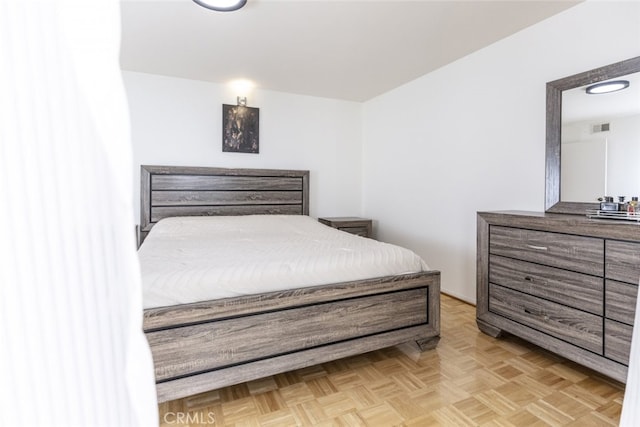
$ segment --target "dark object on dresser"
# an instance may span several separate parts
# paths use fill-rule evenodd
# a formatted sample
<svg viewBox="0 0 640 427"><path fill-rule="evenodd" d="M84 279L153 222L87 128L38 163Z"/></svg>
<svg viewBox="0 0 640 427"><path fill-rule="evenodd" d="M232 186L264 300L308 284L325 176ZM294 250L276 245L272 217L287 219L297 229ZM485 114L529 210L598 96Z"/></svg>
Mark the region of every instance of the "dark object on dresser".
<svg viewBox="0 0 640 427"><path fill-rule="evenodd" d="M477 218L477 324L482 331L497 338L504 331L520 337L544 348L625 383L626 378L640 272L640 228L635 224L623 224L591 219L582 216L509 211L505 212L479 212Z"/></svg>

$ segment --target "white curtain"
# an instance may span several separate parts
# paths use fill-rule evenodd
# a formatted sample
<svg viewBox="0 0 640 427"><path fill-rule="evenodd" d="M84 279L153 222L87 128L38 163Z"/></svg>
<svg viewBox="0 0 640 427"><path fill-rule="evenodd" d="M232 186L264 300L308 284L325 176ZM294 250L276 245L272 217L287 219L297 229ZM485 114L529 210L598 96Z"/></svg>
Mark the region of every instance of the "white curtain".
<svg viewBox="0 0 640 427"><path fill-rule="evenodd" d="M131 153L127 107L119 67L120 20L118 0L0 0L0 425L129 426L158 425L151 356L141 329L141 290L135 246L132 198Z"/></svg>

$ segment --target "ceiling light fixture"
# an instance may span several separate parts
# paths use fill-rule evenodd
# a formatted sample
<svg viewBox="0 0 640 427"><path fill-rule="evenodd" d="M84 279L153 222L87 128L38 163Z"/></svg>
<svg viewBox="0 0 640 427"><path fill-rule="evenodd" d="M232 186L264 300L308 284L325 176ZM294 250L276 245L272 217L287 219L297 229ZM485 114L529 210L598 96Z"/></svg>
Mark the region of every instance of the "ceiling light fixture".
<svg viewBox="0 0 640 427"><path fill-rule="evenodd" d="M630 85L629 81L625 80L618 80L614 81L611 81L599 83L589 86L585 89L587 94L600 94L613 92L625 89Z"/></svg>
<svg viewBox="0 0 640 427"><path fill-rule="evenodd" d="M224 12L233 11L237 10L241 8L246 4L247 0L192 0L196 3L201 6L211 10Z"/></svg>

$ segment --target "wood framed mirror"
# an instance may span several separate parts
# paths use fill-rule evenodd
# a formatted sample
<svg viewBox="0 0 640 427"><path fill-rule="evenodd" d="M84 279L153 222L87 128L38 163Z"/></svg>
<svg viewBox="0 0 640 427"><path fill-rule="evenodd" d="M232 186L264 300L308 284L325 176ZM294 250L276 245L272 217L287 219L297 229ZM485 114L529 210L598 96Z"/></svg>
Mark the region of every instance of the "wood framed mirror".
<svg viewBox="0 0 640 427"><path fill-rule="evenodd" d="M546 212L584 215L588 209L597 209L599 205L596 198L585 200L570 200L562 196L562 140L563 92L604 81L618 78L640 72L640 56L629 59L547 83L546 112L546 169L545 208ZM640 194L640 182L637 182L636 192ZM600 194L601 197L610 194ZM636 167L640 170L640 164Z"/></svg>

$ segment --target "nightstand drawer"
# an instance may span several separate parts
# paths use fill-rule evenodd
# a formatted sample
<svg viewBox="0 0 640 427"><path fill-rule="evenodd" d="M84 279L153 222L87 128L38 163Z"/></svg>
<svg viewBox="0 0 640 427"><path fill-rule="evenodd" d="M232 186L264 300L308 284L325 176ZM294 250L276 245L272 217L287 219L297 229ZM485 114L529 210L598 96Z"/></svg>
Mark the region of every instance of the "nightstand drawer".
<svg viewBox="0 0 640 427"><path fill-rule="evenodd" d="M602 317L598 316L516 291L493 284L489 284L490 289L489 304L489 311L500 315L539 331L543 334L550 335L601 355L603 347L603 326Z"/></svg>
<svg viewBox="0 0 640 427"><path fill-rule="evenodd" d="M603 258L604 254L604 243L603 239L548 232L497 226L491 226L490 231L489 253L517 259L598 276L604 276Z"/></svg>
<svg viewBox="0 0 640 427"><path fill-rule="evenodd" d="M490 255L489 268L489 281L502 286L586 311L599 315L603 315L603 306L602 302L603 290L602 278L560 269L494 255Z"/></svg>
<svg viewBox="0 0 640 427"><path fill-rule="evenodd" d="M340 230L353 234L365 237L370 237L369 232L367 227L339 227Z"/></svg>
<svg viewBox="0 0 640 427"><path fill-rule="evenodd" d="M359 236L371 238L372 236L372 221L371 219L356 217L325 217L321 218L318 218L318 221L328 226Z"/></svg>

